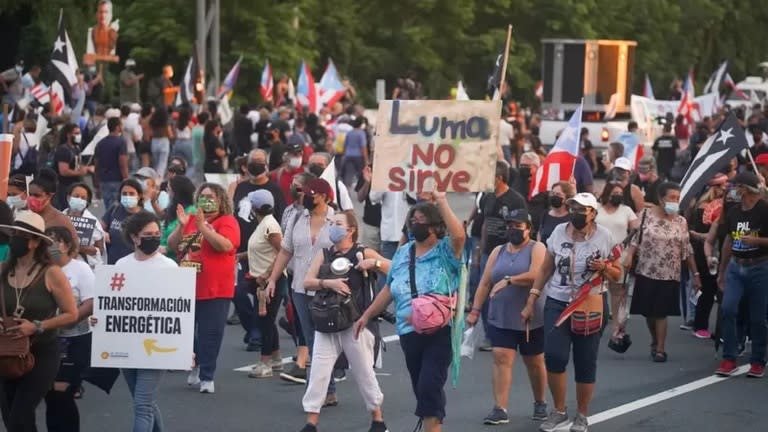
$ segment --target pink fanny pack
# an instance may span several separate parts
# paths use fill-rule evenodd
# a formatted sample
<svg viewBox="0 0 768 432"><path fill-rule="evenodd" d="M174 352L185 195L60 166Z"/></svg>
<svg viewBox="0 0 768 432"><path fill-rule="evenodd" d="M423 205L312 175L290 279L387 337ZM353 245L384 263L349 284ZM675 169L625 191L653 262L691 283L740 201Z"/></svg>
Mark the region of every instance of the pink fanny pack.
<svg viewBox="0 0 768 432"><path fill-rule="evenodd" d="M449 324L456 306L456 297L432 293L419 295L415 283L415 247L413 244L410 249L410 261L409 270L411 294L412 299L411 301L412 313L410 319L410 323L416 332L422 334L432 334Z"/></svg>

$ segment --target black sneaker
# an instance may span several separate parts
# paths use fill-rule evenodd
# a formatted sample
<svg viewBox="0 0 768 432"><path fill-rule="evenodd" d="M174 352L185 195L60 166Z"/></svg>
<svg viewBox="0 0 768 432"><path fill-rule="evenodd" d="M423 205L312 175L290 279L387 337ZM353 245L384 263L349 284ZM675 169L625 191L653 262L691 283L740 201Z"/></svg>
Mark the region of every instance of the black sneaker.
<svg viewBox="0 0 768 432"><path fill-rule="evenodd" d="M281 317L278 321L278 326L282 329L288 334L292 337L296 337L295 334L294 328L288 321L285 317Z"/></svg>
<svg viewBox="0 0 768 432"><path fill-rule="evenodd" d="M507 412L503 408L494 407L490 413L484 419L483 423L487 425L496 425L505 424L509 423L509 418Z"/></svg>
<svg viewBox="0 0 768 432"><path fill-rule="evenodd" d="M345 381L347 379L345 370L343 369L337 369L333 371L333 376L334 382L338 383L341 382Z"/></svg>
<svg viewBox="0 0 768 432"><path fill-rule="evenodd" d="M240 324L240 320L239 316L236 312L232 312L232 314L228 317L227 321L227 325L238 325Z"/></svg>
<svg viewBox="0 0 768 432"><path fill-rule="evenodd" d="M280 376L282 380L297 384L307 384L307 369L298 367L294 362L289 369L281 373Z"/></svg>
<svg viewBox="0 0 768 432"><path fill-rule="evenodd" d="M383 422L377 421L373 421L370 427L369 432L388 432L387 425Z"/></svg>
<svg viewBox="0 0 768 432"><path fill-rule="evenodd" d="M310 424L306 424L300 431L301 432L317 432L317 429L315 425Z"/></svg>

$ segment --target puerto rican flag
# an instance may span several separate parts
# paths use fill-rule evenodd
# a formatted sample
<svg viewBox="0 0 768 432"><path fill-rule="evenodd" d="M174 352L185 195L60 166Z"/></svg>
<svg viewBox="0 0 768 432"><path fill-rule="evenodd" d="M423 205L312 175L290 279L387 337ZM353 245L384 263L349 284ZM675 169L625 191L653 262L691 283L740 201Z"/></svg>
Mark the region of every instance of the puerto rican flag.
<svg viewBox="0 0 768 432"><path fill-rule="evenodd" d="M308 64L302 60L296 90L296 104L298 108L304 107L308 113L318 113L318 90Z"/></svg>
<svg viewBox="0 0 768 432"><path fill-rule="evenodd" d="M678 110L678 114L682 114L686 119L686 121L689 126L694 123L693 113L694 109L694 100L695 96L694 81L693 69L691 69L688 74L684 83L683 89L683 93Z"/></svg>
<svg viewBox="0 0 768 432"><path fill-rule="evenodd" d="M552 149L546 157L541 167L537 170L534 182L531 185L529 199L543 192L549 191L554 184L560 181L566 181L573 176L574 167L579 151L580 134L581 126L583 103L572 115L566 127L561 133Z"/></svg>
<svg viewBox="0 0 768 432"><path fill-rule="evenodd" d="M343 98L346 92L346 88L342 83L340 77L333 61L329 57L329 62L325 71L319 83L320 106L331 106Z"/></svg>
<svg viewBox="0 0 768 432"><path fill-rule="evenodd" d="M263 102L272 102L273 100L274 81L273 79L272 70L269 61L267 61L261 74L260 91Z"/></svg>
<svg viewBox="0 0 768 432"><path fill-rule="evenodd" d="M724 80L723 80L727 87L731 89L737 95L745 100L750 100L750 97L737 87L736 84L730 74L726 72Z"/></svg>
<svg viewBox="0 0 768 432"><path fill-rule="evenodd" d="M61 115L64 109L65 103L65 95L64 90L62 86L58 81L54 81L50 87L50 99L51 111L56 115Z"/></svg>
<svg viewBox="0 0 768 432"><path fill-rule="evenodd" d="M41 104L45 104L50 102L50 88L41 82L32 87L30 90L30 95L35 99Z"/></svg>
<svg viewBox="0 0 768 432"><path fill-rule="evenodd" d="M646 74L645 77L643 91L643 96L652 100L655 100L655 98L653 90L650 79L648 74Z"/></svg>

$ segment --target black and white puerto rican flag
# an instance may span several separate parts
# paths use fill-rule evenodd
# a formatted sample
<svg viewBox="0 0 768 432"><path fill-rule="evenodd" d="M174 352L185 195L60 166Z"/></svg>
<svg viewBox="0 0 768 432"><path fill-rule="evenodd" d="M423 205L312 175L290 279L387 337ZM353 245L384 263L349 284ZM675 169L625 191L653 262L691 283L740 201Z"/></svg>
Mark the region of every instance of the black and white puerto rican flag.
<svg viewBox="0 0 768 432"><path fill-rule="evenodd" d="M61 86L64 92L64 96L69 99L71 93L71 89L77 82L76 73L78 65L70 39L68 35L63 17L63 12L60 12L57 37L55 41L50 60L50 67L52 78L52 82L58 82Z"/></svg>
<svg viewBox="0 0 768 432"><path fill-rule="evenodd" d="M190 58L180 84L175 103L176 107L184 104L191 104L196 93L196 88L200 74L200 66L198 60L197 51L195 47L193 50L193 54ZM197 103L201 103L201 101L197 101Z"/></svg>
<svg viewBox="0 0 768 432"><path fill-rule="evenodd" d="M730 113L728 117L721 123L716 131L701 146L684 177L681 183L680 209L686 209L690 201L699 195L704 189L707 183L735 157L744 150L748 149L748 145L744 131L738 122L734 114Z"/></svg>

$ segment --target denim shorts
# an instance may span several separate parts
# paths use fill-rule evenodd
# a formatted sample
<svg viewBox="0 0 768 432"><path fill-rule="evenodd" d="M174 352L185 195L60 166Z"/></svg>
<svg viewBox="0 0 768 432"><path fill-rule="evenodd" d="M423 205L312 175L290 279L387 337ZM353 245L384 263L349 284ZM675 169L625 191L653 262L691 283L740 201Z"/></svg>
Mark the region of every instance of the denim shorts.
<svg viewBox="0 0 768 432"><path fill-rule="evenodd" d="M602 331L586 336L572 333L571 329L570 318L558 327L553 326L568 304L548 297L545 304L544 311L545 347L545 362L547 371L551 373L565 373L571 354L571 345L573 349L573 360L575 372L575 382L589 384L596 382L597 358ZM604 317L606 308L604 295Z"/></svg>

